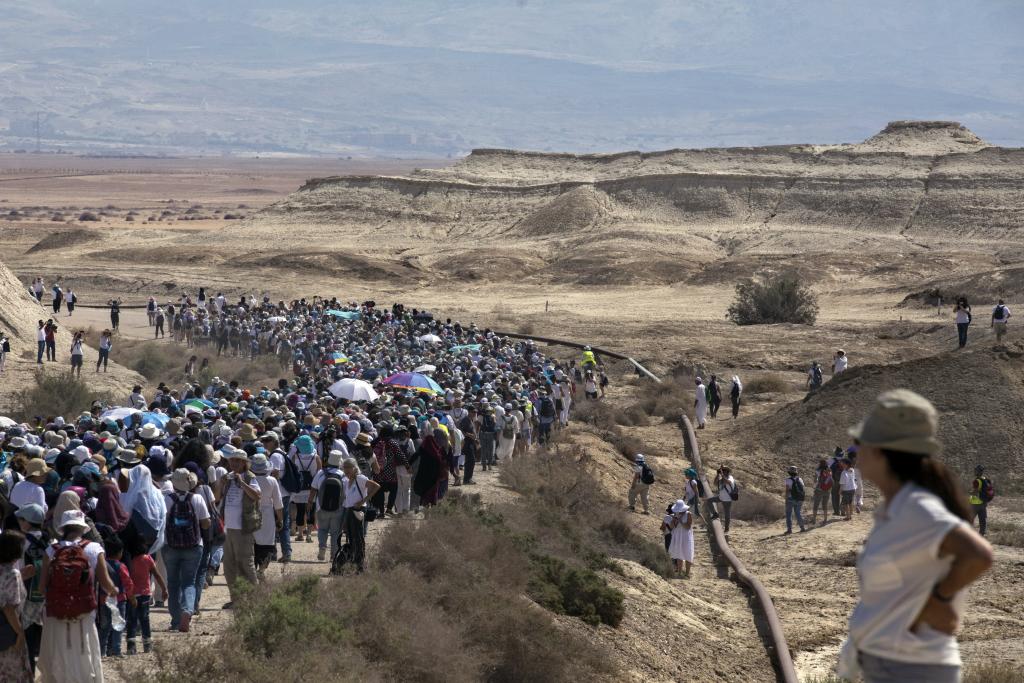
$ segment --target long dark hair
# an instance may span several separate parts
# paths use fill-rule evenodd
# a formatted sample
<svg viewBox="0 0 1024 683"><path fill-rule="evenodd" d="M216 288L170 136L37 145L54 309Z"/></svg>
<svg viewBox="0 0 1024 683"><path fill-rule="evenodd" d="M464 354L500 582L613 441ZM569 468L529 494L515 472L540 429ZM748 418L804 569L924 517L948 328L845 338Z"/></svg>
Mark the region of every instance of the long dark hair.
<svg viewBox="0 0 1024 683"><path fill-rule="evenodd" d="M971 521L973 516L967 500L951 470L941 462L927 455L915 454L883 449L881 451L894 475L902 482L912 482L926 489L939 497L950 512L967 521Z"/></svg>

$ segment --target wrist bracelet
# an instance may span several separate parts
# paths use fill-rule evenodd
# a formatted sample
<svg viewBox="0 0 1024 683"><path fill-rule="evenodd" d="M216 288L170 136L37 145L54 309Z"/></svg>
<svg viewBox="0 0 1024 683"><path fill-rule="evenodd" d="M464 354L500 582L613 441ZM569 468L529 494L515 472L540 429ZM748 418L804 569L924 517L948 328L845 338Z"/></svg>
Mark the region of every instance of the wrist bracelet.
<svg viewBox="0 0 1024 683"><path fill-rule="evenodd" d="M955 596L947 597L943 596L939 591L937 583L933 588L931 596L940 602L945 603L950 603Z"/></svg>

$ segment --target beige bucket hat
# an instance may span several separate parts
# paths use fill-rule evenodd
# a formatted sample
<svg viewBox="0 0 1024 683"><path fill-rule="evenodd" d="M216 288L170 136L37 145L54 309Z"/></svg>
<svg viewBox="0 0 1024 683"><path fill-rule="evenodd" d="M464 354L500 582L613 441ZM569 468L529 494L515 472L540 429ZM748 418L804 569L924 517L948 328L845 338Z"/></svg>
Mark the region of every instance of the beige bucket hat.
<svg viewBox="0 0 1024 683"><path fill-rule="evenodd" d="M849 434L861 444L893 451L925 455L935 455L942 449L937 437L938 413L930 401L910 390L898 389L881 394L865 419L859 424L849 430Z"/></svg>

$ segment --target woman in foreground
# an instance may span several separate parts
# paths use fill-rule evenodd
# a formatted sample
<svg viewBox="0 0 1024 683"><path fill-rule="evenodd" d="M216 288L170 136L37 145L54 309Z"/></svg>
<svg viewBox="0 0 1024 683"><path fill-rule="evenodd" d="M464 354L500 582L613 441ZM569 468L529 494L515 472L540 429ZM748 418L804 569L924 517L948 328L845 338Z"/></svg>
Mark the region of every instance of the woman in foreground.
<svg viewBox="0 0 1024 683"><path fill-rule="evenodd" d="M843 679L856 680L859 671L867 683L955 683L960 680L961 662L955 634L965 606L965 589L992 565L992 548L970 525L970 508L952 473L937 458L941 446L936 438L938 414L930 402L907 389L882 394L865 420L849 431L858 444L859 465L864 477L878 487L884 498L857 564L861 595L849 621L849 636L840 653L838 672Z"/></svg>

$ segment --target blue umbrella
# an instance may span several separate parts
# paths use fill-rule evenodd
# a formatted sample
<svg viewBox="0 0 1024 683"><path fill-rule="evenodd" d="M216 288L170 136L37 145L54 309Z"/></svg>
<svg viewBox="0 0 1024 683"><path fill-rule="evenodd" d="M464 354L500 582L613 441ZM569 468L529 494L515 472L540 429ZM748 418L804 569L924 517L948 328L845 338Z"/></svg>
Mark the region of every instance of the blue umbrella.
<svg viewBox="0 0 1024 683"><path fill-rule="evenodd" d="M150 424L154 424L163 430L171 418L168 415L156 412L142 412L141 414L142 418L141 425Z"/></svg>
<svg viewBox="0 0 1024 683"><path fill-rule="evenodd" d="M332 309L325 312L328 315L351 321L360 319L360 313L357 311L345 311Z"/></svg>

